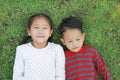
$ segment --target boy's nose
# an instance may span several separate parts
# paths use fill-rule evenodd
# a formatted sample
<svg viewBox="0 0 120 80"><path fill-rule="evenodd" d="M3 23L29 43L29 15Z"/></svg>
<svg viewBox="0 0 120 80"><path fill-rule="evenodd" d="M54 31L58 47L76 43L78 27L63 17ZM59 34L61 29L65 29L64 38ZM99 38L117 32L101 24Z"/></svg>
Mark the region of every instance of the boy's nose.
<svg viewBox="0 0 120 80"><path fill-rule="evenodd" d="M73 42L73 45L76 46L78 44L75 42Z"/></svg>

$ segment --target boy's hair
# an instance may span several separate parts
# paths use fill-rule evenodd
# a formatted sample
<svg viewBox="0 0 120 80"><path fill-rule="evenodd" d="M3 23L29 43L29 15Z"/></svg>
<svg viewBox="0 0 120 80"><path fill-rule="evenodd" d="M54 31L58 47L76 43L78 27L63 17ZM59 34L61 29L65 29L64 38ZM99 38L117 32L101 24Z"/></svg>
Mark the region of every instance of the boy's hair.
<svg viewBox="0 0 120 80"><path fill-rule="evenodd" d="M49 24L51 29L53 29L53 23L51 19L48 15L43 13L38 13L40 14L35 14L31 16L30 17L28 21L28 23L27 27L30 28L34 20L38 18L43 17L46 19ZM25 36L23 40L19 43L20 45L23 44L27 43L27 41L32 37L30 36ZM50 41L51 41L51 37L47 40Z"/></svg>
<svg viewBox="0 0 120 80"><path fill-rule="evenodd" d="M77 17L70 16L62 20L62 22L60 24L58 29L61 36L62 37L64 32L68 29L79 29L83 34L82 25L82 20L77 18Z"/></svg>

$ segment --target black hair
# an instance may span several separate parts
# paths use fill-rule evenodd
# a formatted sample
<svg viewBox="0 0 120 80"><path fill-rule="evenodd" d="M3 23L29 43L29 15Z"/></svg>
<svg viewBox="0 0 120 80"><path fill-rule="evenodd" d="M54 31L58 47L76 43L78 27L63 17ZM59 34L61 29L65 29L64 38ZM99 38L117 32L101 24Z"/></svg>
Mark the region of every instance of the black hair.
<svg viewBox="0 0 120 80"><path fill-rule="evenodd" d="M48 22L50 26L51 29L53 29L53 23L51 19L48 15L43 13L38 13L40 14L35 14L31 16L30 17L28 21L28 25L27 23L28 28L30 28L33 22L36 18L44 17ZM20 42L20 46L22 44L28 43L27 42L31 37L32 36L28 36L24 37L24 39ZM47 40L50 41L51 41L51 37Z"/></svg>
<svg viewBox="0 0 120 80"><path fill-rule="evenodd" d="M62 37L64 32L68 29L79 29L83 34L82 25L82 20L77 18L78 17L70 16L66 18L62 20L62 21L59 25L58 29L61 36Z"/></svg>
<svg viewBox="0 0 120 80"><path fill-rule="evenodd" d="M28 28L30 28L32 24L33 21L37 18L44 17L48 22L52 30L53 28L53 23L51 19L47 14L41 13L40 14L36 14L31 16L29 19L28 24Z"/></svg>

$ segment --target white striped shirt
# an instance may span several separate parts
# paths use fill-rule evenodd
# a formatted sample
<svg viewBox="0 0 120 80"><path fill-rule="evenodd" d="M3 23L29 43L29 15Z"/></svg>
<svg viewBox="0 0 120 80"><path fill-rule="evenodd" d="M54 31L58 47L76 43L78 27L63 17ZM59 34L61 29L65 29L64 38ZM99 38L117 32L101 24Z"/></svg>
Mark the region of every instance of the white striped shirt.
<svg viewBox="0 0 120 80"><path fill-rule="evenodd" d="M41 49L36 49L38 48L33 47L31 43L24 44L17 47L16 52L16 56L14 65L13 76L13 80L65 80L65 58L63 49L60 45L52 43L49 42L47 46L46 47Z"/></svg>

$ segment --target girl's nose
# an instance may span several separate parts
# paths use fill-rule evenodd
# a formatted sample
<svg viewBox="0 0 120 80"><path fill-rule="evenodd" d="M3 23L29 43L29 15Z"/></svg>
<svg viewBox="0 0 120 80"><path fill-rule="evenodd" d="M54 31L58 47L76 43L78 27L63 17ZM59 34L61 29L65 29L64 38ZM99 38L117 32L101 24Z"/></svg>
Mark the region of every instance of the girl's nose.
<svg viewBox="0 0 120 80"><path fill-rule="evenodd" d="M40 34L44 32L43 31L42 29L39 29L39 32Z"/></svg>

